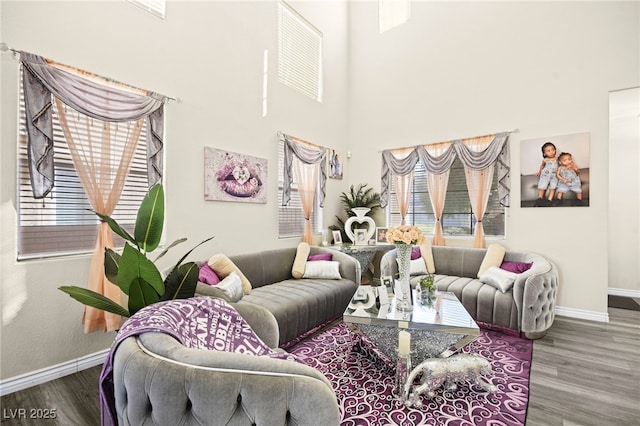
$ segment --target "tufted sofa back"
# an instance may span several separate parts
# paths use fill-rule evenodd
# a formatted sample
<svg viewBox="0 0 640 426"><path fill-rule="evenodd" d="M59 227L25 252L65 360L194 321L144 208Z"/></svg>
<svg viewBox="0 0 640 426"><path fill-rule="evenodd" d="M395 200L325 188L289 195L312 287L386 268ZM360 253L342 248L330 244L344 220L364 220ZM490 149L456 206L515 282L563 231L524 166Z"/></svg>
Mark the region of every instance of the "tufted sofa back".
<svg viewBox="0 0 640 426"><path fill-rule="evenodd" d="M123 341L118 348L114 360L114 384L118 421L119 425L138 425L143 424L172 425L338 425L340 417L335 395L330 384L322 374L313 368L294 362L242 354L186 348L170 336L159 333L145 333L137 337L131 337Z"/></svg>

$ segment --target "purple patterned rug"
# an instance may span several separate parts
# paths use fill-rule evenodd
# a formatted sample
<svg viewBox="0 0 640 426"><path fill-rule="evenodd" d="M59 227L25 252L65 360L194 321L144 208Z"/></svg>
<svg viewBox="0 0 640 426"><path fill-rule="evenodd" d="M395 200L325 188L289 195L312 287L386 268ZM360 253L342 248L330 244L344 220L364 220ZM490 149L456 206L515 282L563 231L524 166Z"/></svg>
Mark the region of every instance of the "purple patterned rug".
<svg viewBox="0 0 640 426"><path fill-rule="evenodd" d="M337 396L342 418L341 425L474 425L509 426L524 425L528 402L532 345L530 341L508 333L482 328L480 336L473 342L464 347L462 352L479 354L491 362L493 374L487 379L499 389L496 393L491 394L471 384L461 384L456 391L438 389L434 398L423 398L423 409L407 408L394 398L394 367L364 336L353 333L345 323L337 323L304 339L286 345L289 352L298 356L307 364L321 371L332 384Z"/></svg>

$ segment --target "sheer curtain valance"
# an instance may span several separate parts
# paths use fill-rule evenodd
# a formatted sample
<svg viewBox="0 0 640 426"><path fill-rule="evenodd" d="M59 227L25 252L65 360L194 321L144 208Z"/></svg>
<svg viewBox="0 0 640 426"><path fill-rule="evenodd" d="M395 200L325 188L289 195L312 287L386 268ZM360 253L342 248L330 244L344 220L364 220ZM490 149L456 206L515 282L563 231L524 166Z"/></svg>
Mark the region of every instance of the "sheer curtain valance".
<svg viewBox="0 0 640 426"><path fill-rule="evenodd" d="M291 136L279 131L278 136L284 143L283 195L282 204L284 206L290 202L290 196L291 186L293 182L292 166L294 157L306 164L313 164L322 165L326 158L326 148L298 142ZM320 171L318 177L320 188L319 201L320 207L324 207L324 201L326 194L326 184L327 176L325 167L319 167Z"/></svg>
<svg viewBox="0 0 640 426"><path fill-rule="evenodd" d="M501 204L508 208L510 204L509 196L510 190L510 159L508 139L510 132L504 132L495 135L487 148L481 151L475 151L468 146L468 142L474 138L451 141L447 143L451 145L441 154L435 155L429 152L432 145L419 145L413 148L411 152L402 158L393 155L394 150L383 150L382 155L381 192L381 207L386 207L389 201L391 177L395 175L403 176L412 173L418 160L422 161L428 173L441 174L449 171L455 159L459 158L465 166L475 170L479 170L494 164L498 167L498 187Z"/></svg>
<svg viewBox="0 0 640 426"><path fill-rule="evenodd" d="M485 243L482 222L495 171L497 174L499 199L502 206L510 207L510 159L508 139L510 132L478 137L394 150L384 150L382 155L381 192L381 207L386 207L389 200L392 176L395 179L402 224L405 223L406 206L402 202L408 197L411 190L406 183L412 182L413 172L418 159L424 164L427 174L427 185L435 217L433 245L445 245L442 221L450 169L457 157L464 164L468 193L477 225L475 231L474 247L484 247ZM398 178L405 176L404 180Z"/></svg>
<svg viewBox="0 0 640 426"><path fill-rule="evenodd" d="M168 98L151 92L140 93L106 84L73 72L66 71L52 61L28 52L20 52L20 60L23 66L23 82L27 121L29 164L34 198L43 198L50 192L54 184L53 119L52 94L63 103L88 116L96 119L111 122L123 122L134 121L147 117L147 152L149 180L150 186L162 179L162 155L164 123L164 104Z"/></svg>

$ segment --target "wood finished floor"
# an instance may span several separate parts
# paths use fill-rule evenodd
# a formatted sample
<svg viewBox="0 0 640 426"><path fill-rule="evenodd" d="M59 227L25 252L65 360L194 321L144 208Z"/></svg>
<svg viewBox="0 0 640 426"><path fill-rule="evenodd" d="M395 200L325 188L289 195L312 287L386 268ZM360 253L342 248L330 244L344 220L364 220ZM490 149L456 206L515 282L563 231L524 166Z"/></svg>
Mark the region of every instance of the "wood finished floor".
<svg viewBox="0 0 640 426"><path fill-rule="evenodd" d="M547 336L534 342L533 357L530 380L530 395L526 426L640 426L640 311L609 308L610 323L603 323L557 317ZM97 382L101 367L99 366L0 398L3 425L100 425ZM56 408L56 420L12 418L17 409L25 409L28 417L31 409L49 409Z"/></svg>

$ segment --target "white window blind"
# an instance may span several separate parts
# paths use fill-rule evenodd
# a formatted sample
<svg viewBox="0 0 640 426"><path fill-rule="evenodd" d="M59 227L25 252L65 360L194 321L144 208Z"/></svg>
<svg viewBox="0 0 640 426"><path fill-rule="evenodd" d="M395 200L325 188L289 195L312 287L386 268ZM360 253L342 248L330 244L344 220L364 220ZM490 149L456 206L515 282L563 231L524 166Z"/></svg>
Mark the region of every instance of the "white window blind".
<svg viewBox="0 0 640 426"><path fill-rule="evenodd" d="M55 256L93 251L97 235L99 221L92 211L74 166L60 123L55 103L53 117L55 186L45 199L33 199L28 166L27 137L25 123L26 117L22 86L20 81L18 146L18 259ZM146 150L146 126L143 127L132 164L119 202L112 216L122 225L132 231L139 206L148 189ZM128 130L126 122L113 127L112 140L117 141L120 146L124 145ZM77 145L89 143L88 134L75 138ZM114 233L114 244L120 248L123 243ZM68 109L68 119L72 120L76 113ZM92 139L94 145L100 139ZM120 162L117 157L111 161ZM93 126L98 125L99 121L95 121Z"/></svg>
<svg viewBox="0 0 640 426"><path fill-rule="evenodd" d="M323 34L287 4L281 1L278 5L278 45L279 49L278 68L278 75L280 82L291 87L318 102L322 102L322 46Z"/></svg>
<svg viewBox="0 0 640 426"><path fill-rule="evenodd" d="M474 234L476 223L472 210L467 188L464 167L458 158L456 159L450 171L449 179L444 210L442 219L443 231L445 235L470 236ZM435 218L430 199L426 181L426 171L422 162L418 161L414 170L414 181L410 199L410 203L405 223L418 226L424 233L433 235L434 231ZM495 173L485 214L482 221L485 235L496 236L503 236L505 232L505 208L500 204L497 186L497 173ZM389 221L389 226L400 226L401 218L396 195L396 191L392 178L392 183L389 204L387 208Z"/></svg>
<svg viewBox="0 0 640 426"><path fill-rule="evenodd" d="M292 185L290 194L291 198L288 206L282 206L283 186L284 146L284 142L280 140L278 142L278 211L279 233L279 238L296 237L301 237L304 232L304 224L305 220L295 178ZM311 220L312 224L312 229L314 233L321 233L323 227L321 209L319 205L318 198L319 188L317 188Z"/></svg>

